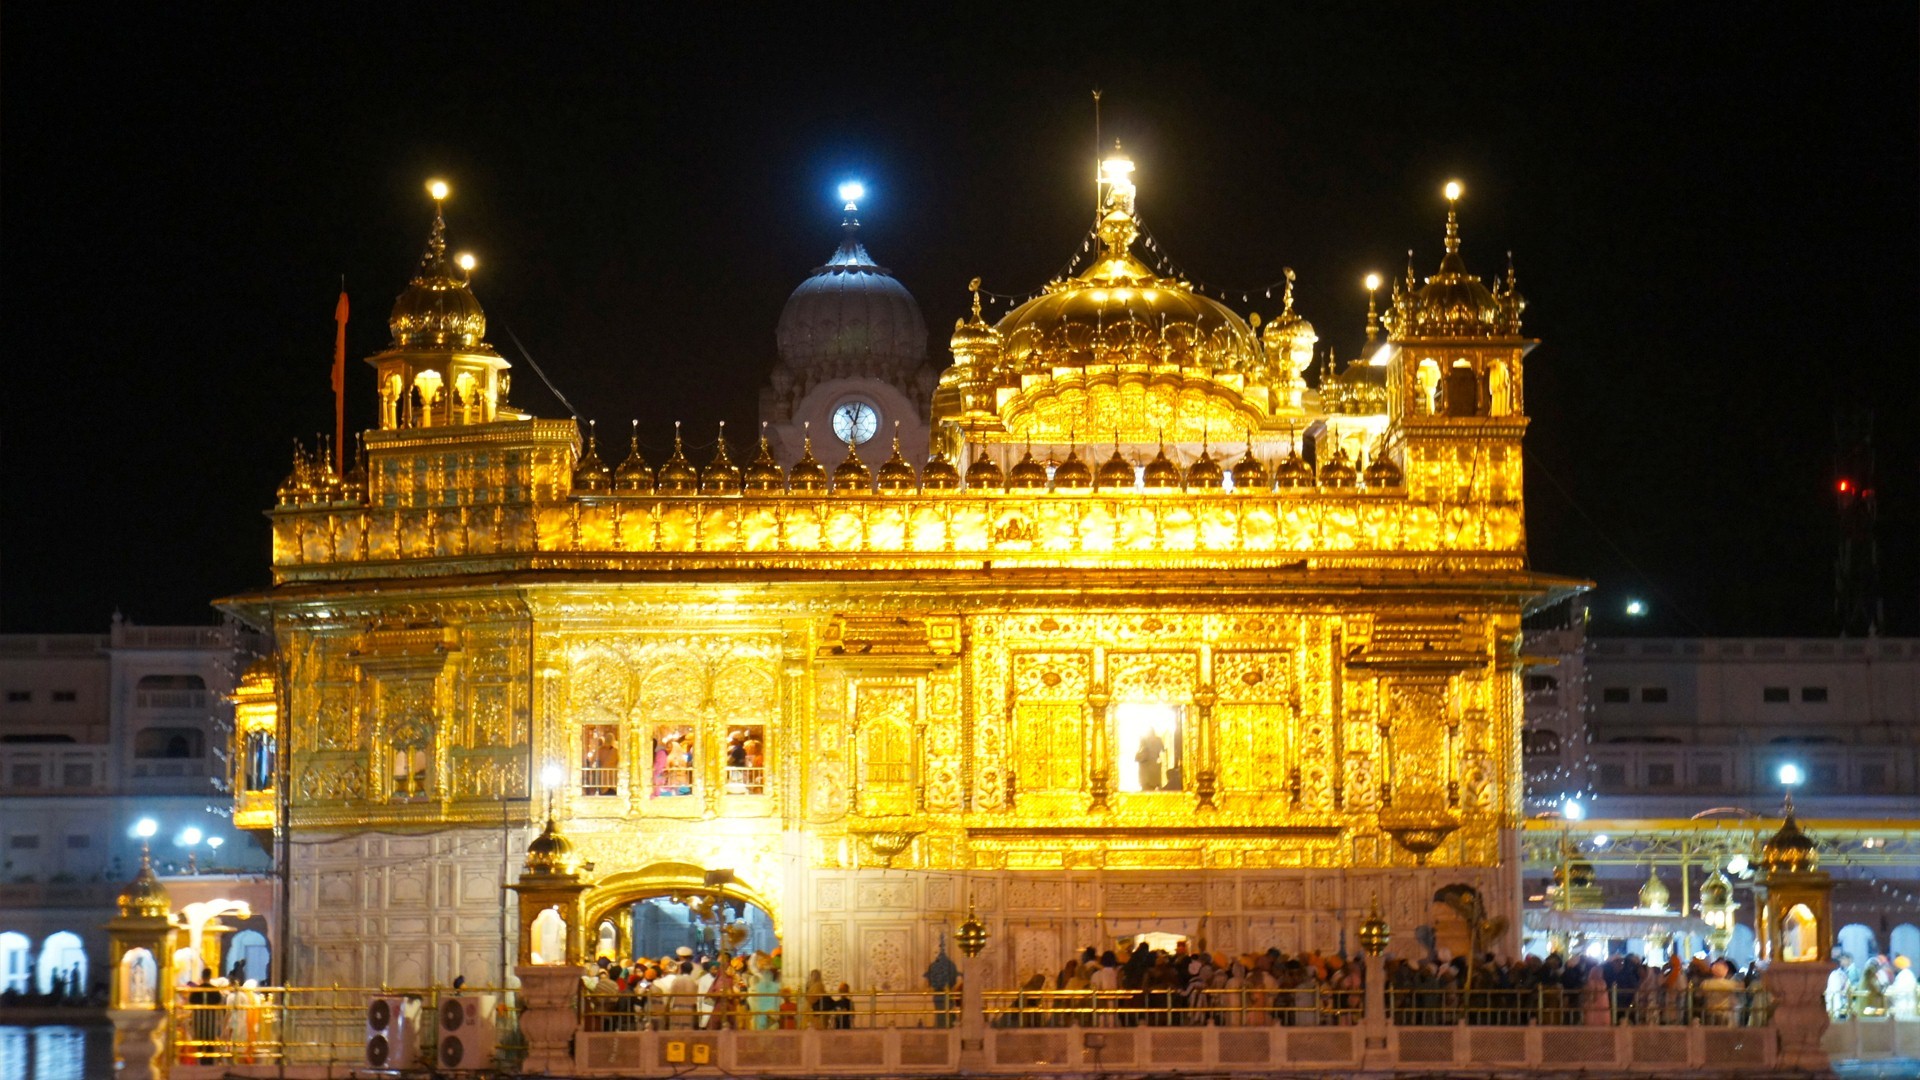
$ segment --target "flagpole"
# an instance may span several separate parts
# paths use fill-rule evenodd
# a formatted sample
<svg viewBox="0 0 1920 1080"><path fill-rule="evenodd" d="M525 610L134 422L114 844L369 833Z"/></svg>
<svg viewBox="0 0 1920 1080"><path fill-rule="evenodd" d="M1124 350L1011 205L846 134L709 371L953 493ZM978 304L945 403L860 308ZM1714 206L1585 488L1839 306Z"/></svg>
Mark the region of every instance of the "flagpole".
<svg viewBox="0 0 1920 1080"><path fill-rule="evenodd" d="M332 375L332 385L335 397L336 429L334 442L336 475L344 476L346 472L344 459L345 357L346 331L349 309L348 298L343 275L341 275L341 290L335 313L336 337Z"/></svg>

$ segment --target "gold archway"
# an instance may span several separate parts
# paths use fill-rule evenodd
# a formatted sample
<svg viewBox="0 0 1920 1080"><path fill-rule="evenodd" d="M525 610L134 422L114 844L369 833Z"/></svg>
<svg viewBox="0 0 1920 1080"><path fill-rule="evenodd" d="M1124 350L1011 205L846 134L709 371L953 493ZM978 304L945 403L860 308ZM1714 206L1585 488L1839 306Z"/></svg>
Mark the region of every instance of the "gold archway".
<svg viewBox="0 0 1920 1080"><path fill-rule="evenodd" d="M640 869L612 874L597 882L585 895L584 906L587 916L584 925L591 933L620 906L663 895L710 895L757 907L768 915L776 937L784 939L781 914L760 892L736 878L710 884L708 868L692 864L660 861Z"/></svg>

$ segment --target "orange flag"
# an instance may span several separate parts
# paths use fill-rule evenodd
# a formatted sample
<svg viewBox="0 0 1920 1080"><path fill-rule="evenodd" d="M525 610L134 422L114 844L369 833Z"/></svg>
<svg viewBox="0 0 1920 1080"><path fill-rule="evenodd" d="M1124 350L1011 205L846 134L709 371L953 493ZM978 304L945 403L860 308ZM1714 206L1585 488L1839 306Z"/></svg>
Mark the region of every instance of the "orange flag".
<svg viewBox="0 0 1920 1080"><path fill-rule="evenodd" d="M336 399L336 437L335 441L336 473L344 476L344 407L346 360L346 330L349 313L349 304L343 278L341 291L334 316L336 323L336 339L331 383Z"/></svg>

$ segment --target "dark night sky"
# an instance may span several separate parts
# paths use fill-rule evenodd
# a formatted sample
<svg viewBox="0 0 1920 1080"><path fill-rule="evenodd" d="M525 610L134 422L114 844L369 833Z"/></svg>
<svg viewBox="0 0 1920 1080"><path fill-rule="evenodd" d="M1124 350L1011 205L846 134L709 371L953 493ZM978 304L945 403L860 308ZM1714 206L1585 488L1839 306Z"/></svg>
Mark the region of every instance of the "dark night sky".
<svg viewBox="0 0 1920 1080"><path fill-rule="evenodd" d="M1388 6L1369 10L1067 6L733 8L701 26L662 22L663 5L559 6L564 16L491 17L470 5L78 5L10 5L4 25L0 233L4 238L4 485L0 505L0 625L7 630L99 630L116 606L141 622L210 620L210 599L267 581L266 508L295 438L330 427L331 317L340 273L352 291L350 426L374 413L368 355L385 342L385 311L411 271L430 219L422 181L448 178L451 240L482 259L475 287L516 370L514 401L543 415L565 415L511 347L509 327L583 413L619 430L637 415L656 454L677 417L703 442L721 417L749 430L785 296L837 241L836 181L864 176L866 240L922 302L940 355L972 274L1006 293L1033 288L1072 254L1090 214L1091 86L1105 90L1105 123L1139 161L1140 210L1166 247L1197 279L1239 285L1299 271L1299 307L1328 337L1359 347L1365 270L1396 274L1410 245L1423 275L1439 260L1443 180L1463 179L1465 253L1476 272L1493 275L1513 248L1530 308L1528 495L1534 565L1597 580L1600 612L1645 595L1661 632L1820 633L1831 628L1833 411L1846 403L1877 408L1884 586L1896 630L1918 632L1920 328L1920 18L1911 4Z"/></svg>

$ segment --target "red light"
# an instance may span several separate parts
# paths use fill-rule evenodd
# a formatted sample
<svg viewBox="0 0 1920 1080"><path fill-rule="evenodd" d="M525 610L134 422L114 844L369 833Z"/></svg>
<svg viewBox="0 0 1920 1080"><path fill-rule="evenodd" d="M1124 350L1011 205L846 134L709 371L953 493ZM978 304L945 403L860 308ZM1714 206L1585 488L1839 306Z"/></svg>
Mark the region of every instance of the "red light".
<svg viewBox="0 0 1920 1080"><path fill-rule="evenodd" d="M1850 492L1852 488L1850 480L1842 479L1837 482L1837 491L1843 494Z"/></svg>

